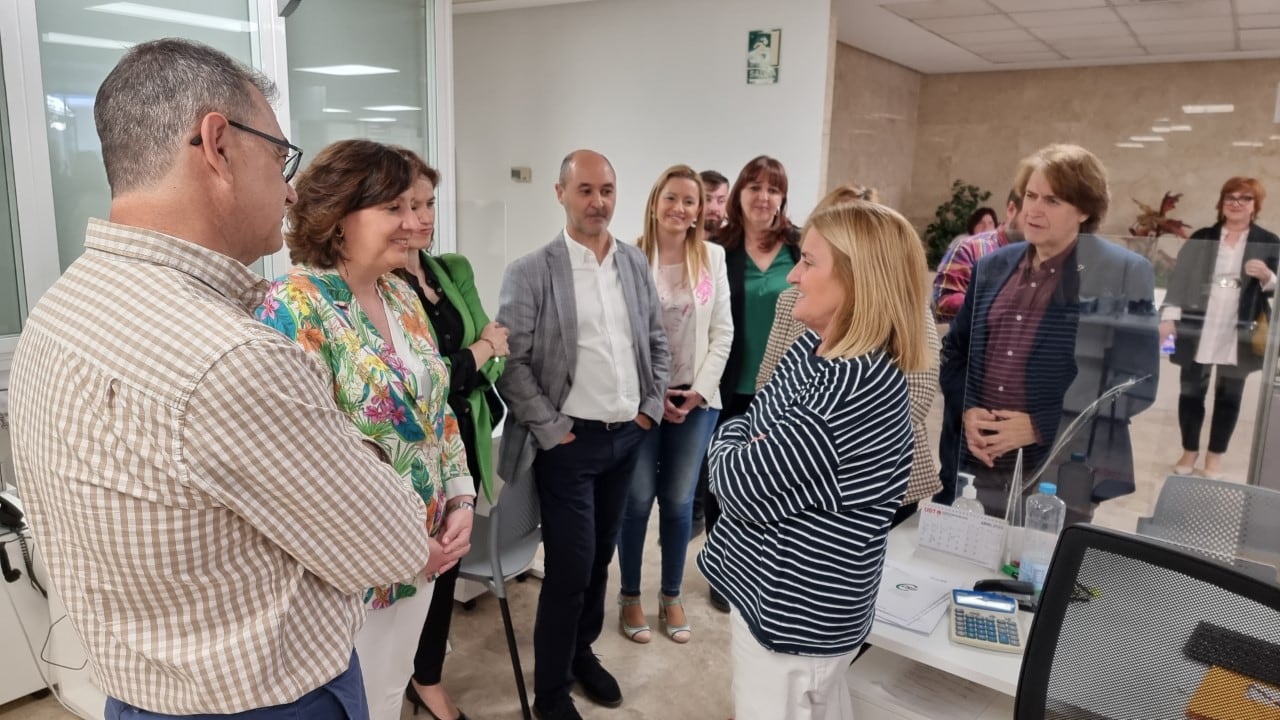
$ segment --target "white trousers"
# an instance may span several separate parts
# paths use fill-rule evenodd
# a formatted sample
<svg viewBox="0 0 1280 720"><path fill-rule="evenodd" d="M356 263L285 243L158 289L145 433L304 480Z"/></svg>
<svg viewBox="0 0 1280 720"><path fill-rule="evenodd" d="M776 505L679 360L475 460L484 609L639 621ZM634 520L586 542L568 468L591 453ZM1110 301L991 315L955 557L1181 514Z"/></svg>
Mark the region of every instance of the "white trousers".
<svg viewBox="0 0 1280 720"><path fill-rule="evenodd" d="M845 674L857 651L830 657L811 657L772 652L758 643L739 612L733 608L731 615L732 688L735 720L854 720L853 705Z"/></svg>
<svg viewBox="0 0 1280 720"><path fill-rule="evenodd" d="M421 632L429 610L435 582L428 583L420 576L416 582L418 591L414 596L399 600L387 608L369 610L364 624L356 634L355 645L360 664L371 720L400 720L405 688L413 673L415 656Z"/></svg>

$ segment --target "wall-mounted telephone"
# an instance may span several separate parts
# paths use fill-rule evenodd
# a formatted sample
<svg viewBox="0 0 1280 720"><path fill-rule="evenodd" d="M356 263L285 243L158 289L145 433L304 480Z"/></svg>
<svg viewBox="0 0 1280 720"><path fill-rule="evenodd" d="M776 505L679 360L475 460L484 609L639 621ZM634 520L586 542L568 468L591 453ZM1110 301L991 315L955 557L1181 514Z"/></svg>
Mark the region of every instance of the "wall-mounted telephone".
<svg viewBox="0 0 1280 720"><path fill-rule="evenodd" d="M18 530L23 528L25 524L24 516L22 511L18 507L5 493L0 493L0 526L12 530Z"/></svg>

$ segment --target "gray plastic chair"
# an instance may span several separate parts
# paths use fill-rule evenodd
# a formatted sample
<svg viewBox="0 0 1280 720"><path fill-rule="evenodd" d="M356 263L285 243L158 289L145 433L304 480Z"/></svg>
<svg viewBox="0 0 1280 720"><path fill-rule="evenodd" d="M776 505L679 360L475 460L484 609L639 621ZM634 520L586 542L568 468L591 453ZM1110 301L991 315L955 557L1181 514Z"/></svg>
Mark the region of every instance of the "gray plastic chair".
<svg viewBox="0 0 1280 720"><path fill-rule="evenodd" d="M488 516L477 515L473 524L471 552L461 561L459 572L462 578L482 583L498 598L523 715L526 720L532 718L510 613L505 585L506 580L522 573L531 565L541 540L540 529L540 510L535 486L531 477L513 484L505 484Z"/></svg>
<svg viewBox="0 0 1280 720"><path fill-rule="evenodd" d="M1138 534L1181 546L1237 568L1243 572L1271 583L1277 583L1277 568L1280 564L1280 492L1258 486L1214 480L1193 476L1170 475L1167 479L1158 497L1152 516L1138 519L1137 530Z"/></svg>

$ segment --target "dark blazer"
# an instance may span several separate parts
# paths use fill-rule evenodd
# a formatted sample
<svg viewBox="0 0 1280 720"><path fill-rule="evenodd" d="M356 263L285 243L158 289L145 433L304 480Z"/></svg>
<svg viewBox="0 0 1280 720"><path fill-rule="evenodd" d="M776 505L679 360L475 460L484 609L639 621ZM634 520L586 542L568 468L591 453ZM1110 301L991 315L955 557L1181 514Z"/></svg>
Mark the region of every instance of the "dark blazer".
<svg viewBox="0 0 1280 720"><path fill-rule="evenodd" d="M572 385L578 350L577 307L571 266L563 231L552 242L508 264L501 287L497 320L509 329L509 354L505 371L495 384L508 408L498 459L497 473L507 482L514 482L530 471L536 450L554 448L572 429L572 419L559 411ZM638 411L660 423L670 361L658 297L646 257L637 247L615 240L617 269L628 311L641 399Z"/></svg>
<svg viewBox="0 0 1280 720"><path fill-rule="evenodd" d="M1182 308L1182 318L1177 324L1175 352L1171 357L1172 362L1180 366L1194 362L1211 288L1214 268L1221 239L1222 224L1197 230L1179 251L1163 304ZM1263 359L1252 351L1251 341L1252 331L1259 315L1264 313L1270 321L1272 291L1264 291L1260 281L1242 273L1238 322L1237 368L1248 372L1260 370ZM1261 260L1275 273L1280 255L1280 237L1256 225L1252 225L1246 240L1243 263L1256 259Z"/></svg>
<svg viewBox="0 0 1280 720"><path fill-rule="evenodd" d="M730 351L720 383L720 395L722 403L728 403L735 394L742 370L745 338L745 281L746 263L750 262L744 243L739 243L738 247L732 250L726 250L726 268L729 282L731 311L733 322L733 340ZM799 230L793 227L789 233L789 238L779 252L789 252L794 262L800 262Z"/></svg>
<svg viewBox="0 0 1280 720"><path fill-rule="evenodd" d="M1149 262L1137 254L1093 235L1083 234L1065 264L1063 276L1038 329L1036 340L1026 364L1027 408L1005 408L1029 412L1041 442L1024 450L1024 470L1029 473L1047 456L1065 416L1079 414L1106 389L1132 377L1148 377L1100 412L1127 426L1129 418L1154 403L1158 375L1159 349L1157 318L1153 304L1154 274ZM1000 249L978 262L962 307L944 339L940 375L946 410L940 461L954 473L957 451L968 452L962 433L962 413L978 404L984 376L990 307L1030 247L1023 241ZM1132 474L1131 454L1126 462Z"/></svg>

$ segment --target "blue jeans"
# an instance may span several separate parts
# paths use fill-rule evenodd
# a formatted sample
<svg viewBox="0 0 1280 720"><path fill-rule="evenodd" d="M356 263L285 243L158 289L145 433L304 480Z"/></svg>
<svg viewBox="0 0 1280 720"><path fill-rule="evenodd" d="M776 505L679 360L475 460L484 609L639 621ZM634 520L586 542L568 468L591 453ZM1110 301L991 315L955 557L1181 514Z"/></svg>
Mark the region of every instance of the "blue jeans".
<svg viewBox="0 0 1280 720"><path fill-rule="evenodd" d="M640 595L642 556L648 521L656 497L659 508L659 544L662 552L661 571L661 592L668 596L679 596L681 587L691 529L693 496L700 468L720 411L709 408L695 408L687 415L684 423L678 424L664 422L648 434L643 441L635 464L618 539L618 552L621 571L621 594L632 596Z"/></svg>
<svg viewBox="0 0 1280 720"><path fill-rule="evenodd" d="M349 667L333 679L290 703L231 714L203 714L179 716L152 712L131 705L109 696L104 709L105 720L369 720L369 715L358 658L353 650Z"/></svg>

